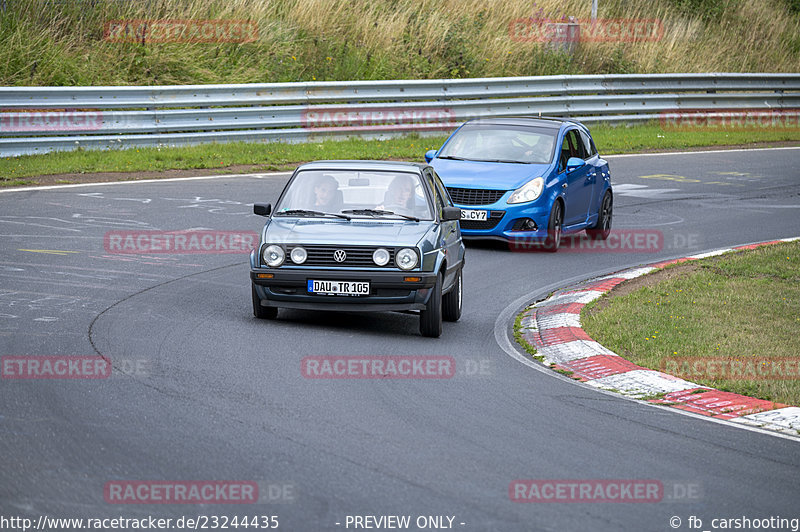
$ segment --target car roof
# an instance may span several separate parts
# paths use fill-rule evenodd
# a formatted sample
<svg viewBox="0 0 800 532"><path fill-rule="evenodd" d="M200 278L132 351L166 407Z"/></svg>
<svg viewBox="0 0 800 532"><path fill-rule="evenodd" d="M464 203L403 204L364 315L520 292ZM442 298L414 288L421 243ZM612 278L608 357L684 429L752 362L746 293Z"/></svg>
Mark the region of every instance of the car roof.
<svg viewBox="0 0 800 532"><path fill-rule="evenodd" d="M469 121L464 125L508 125L537 127L549 129L559 129L564 125L578 125L583 126L580 122L570 119L550 117L537 117L519 116L517 117L478 118Z"/></svg>
<svg viewBox="0 0 800 532"><path fill-rule="evenodd" d="M307 163L300 165L298 169L308 170L315 169L338 170L354 170L377 171L402 171L419 173L423 169L431 165L423 163L396 161L362 160L322 160Z"/></svg>

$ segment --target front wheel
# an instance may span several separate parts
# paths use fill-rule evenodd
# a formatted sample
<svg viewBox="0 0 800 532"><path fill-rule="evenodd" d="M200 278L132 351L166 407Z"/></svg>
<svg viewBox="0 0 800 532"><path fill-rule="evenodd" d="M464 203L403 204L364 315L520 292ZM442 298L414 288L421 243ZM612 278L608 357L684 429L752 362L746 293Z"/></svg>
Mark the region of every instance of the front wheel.
<svg viewBox="0 0 800 532"><path fill-rule="evenodd" d="M543 246L546 251L552 252L556 252L560 246L562 233L563 221L563 208L560 201L556 201L553 206L550 215L548 226L547 236Z"/></svg>
<svg viewBox="0 0 800 532"><path fill-rule="evenodd" d="M252 291L252 295L253 313L256 318L261 319L276 319L278 311L278 309L274 307L266 307L262 306L255 287L255 283L251 283Z"/></svg>
<svg viewBox="0 0 800 532"><path fill-rule="evenodd" d="M442 332L442 274L438 273L435 285L431 289L430 297L425 309L420 312L420 333L426 337L438 338Z"/></svg>
<svg viewBox="0 0 800 532"><path fill-rule="evenodd" d="M602 201L600 210L598 214L598 219L596 224L592 227L587 229L586 231L589 237L596 240L606 240L610 234L613 212L613 199L610 191L606 191Z"/></svg>
<svg viewBox="0 0 800 532"><path fill-rule="evenodd" d="M462 277L463 271L459 270L456 280L453 287L450 292L443 296L443 306L442 310L443 314L443 320L450 322L455 322L459 320L462 312Z"/></svg>

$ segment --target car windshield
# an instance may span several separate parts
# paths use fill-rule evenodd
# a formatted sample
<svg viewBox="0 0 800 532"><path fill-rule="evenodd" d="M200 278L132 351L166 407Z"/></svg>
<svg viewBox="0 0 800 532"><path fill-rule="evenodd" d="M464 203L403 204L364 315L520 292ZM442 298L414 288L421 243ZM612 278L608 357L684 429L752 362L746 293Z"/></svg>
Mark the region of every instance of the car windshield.
<svg viewBox="0 0 800 532"><path fill-rule="evenodd" d="M548 163L552 161L557 131L558 130L520 126L505 126L492 125L472 126L468 125L461 128L447 143L436 157L481 161L528 163Z"/></svg>
<svg viewBox="0 0 800 532"><path fill-rule="evenodd" d="M411 172L328 170L301 170L291 182L276 208L276 215L303 214L341 214L351 217L370 217L393 218L410 217L429 220L433 218L428 198L419 175Z"/></svg>

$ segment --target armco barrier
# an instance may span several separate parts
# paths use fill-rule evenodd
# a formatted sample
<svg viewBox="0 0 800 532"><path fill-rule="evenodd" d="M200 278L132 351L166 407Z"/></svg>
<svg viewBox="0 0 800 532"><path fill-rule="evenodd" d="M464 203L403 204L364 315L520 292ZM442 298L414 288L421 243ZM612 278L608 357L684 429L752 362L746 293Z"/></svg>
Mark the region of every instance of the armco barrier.
<svg viewBox="0 0 800 532"><path fill-rule="evenodd" d="M108 149L153 146L189 145L213 142L254 141L302 142L326 136L378 138L417 132L424 134L444 134L469 118L527 115L565 116L587 122L624 123L653 120L666 113L705 110L797 110L800 106L800 74L769 74L712 73L706 74L682 74L554 76L444 80L409 80L141 87L0 87L0 157L78 149Z"/></svg>

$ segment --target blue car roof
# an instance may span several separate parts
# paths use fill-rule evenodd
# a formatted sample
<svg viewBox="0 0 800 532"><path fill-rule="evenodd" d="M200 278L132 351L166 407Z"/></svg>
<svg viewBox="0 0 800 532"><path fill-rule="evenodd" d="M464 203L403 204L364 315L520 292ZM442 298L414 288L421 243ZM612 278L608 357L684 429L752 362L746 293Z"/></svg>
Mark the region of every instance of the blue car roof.
<svg viewBox="0 0 800 532"><path fill-rule="evenodd" d="M324 160L306 163L299 166L298 170L318 169L339 170L356 170L379 171L407 171L420 172L424 167L431 166L423 163L396 161L356 160Z"/></svg>
<svg viewBox="0 0 800 532"><path fill-rule="evenodd" d="M537 127L551 129L559 129L564 125L582 125L580 122L568 119L544 117L529 117L522 116L518 117L482 118L470 120L464 125L509 125Z"/></svg>

